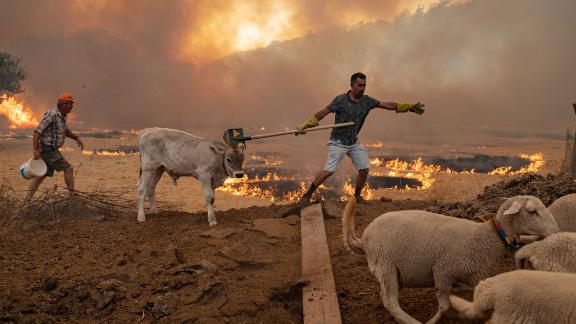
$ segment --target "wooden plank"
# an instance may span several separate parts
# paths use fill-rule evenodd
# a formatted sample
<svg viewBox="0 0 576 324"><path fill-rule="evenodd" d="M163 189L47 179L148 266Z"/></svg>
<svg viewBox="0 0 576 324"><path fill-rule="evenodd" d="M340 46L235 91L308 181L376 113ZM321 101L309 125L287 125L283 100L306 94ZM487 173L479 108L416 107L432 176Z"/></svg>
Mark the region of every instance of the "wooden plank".
<svg viewBox="0 0 576 324"><path fill-rule="evenodd" d="M330 258L321 206L319 203L305 208L301 212L302 267L303 280L307 280L308 284L303 290L303 311L305 324L321 324L319 323L341 324L341 317L335 285Z"/></svg>

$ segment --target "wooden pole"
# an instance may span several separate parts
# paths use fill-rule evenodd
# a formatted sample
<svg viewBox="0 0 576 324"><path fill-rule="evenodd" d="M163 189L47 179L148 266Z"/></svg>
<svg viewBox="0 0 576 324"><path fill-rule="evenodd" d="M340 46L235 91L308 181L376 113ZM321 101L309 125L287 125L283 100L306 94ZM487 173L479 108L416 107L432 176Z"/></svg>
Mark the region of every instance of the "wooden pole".
<svg viewBox="0 0 576 324"><path fill-rule="evenodd" d="M305 208L301 212L302 265L302 271L303 279L307 281L308 285L303 288L303 302L304 324L341 324L341 317L328 247L321 205L316 204Z"/></svg>

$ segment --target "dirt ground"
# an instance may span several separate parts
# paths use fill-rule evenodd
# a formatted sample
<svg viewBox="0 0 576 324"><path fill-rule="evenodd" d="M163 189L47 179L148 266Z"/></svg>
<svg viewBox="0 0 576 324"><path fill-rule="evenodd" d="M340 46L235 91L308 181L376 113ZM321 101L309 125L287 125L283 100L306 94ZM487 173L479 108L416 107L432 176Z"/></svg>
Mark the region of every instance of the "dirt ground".
<svg viewBox="0 0 576 324"><path fill-rule="evenodd" d="M132 186L137 182L138 155L119 157L83 156L74 150L64 153L78 170L77 182L80 190L126 187L126 195L134 200L134 212L109 216L90 212L80 206L69 214L47 224L21 222L0 230L0 322L135 322L148 323L160 321L190 323L302 323L300 222L297 216L284 217L290 206L273 204L265 199L235 196L220 191L216 195L216 216L219 223L216 228L208 229L200 187L194 179L183 179L176 188L165 176L158 186L160 215L148 215L145 224L135 224L135 193ZM564 193L576 191L561 180L542 178L519 180L482 174L470 175L447 175L439 176L432 189L419 191L383 190L378 192L372 206L359 206L356 218L358 234L382 212L406 209L423 209L438 211L459 217L474 218L465 215L489 213L496 202L495 197L534 189L530 182L539 181L543 184L534 193L545 192L547 199L553 199L551 192L562 183L566 184ZM340 214L343 202L331 201L326 209L326 228L343 323L394 323L381 303L377 282L369 272L364 258L344 251L342 244ZM516 155L520 153L544 152L546 163L540 174L557 171L563 148L561 141L517 141L501 142L467 151L473 153ZM29 157L28 140L0 141L0 180L11 184L20 196L28 184L17 177L17 167ZM401 306L422 322L429 319L437 308L433 289L404 289L401 293ZM414 154L426 153L447 156L461 152L458 148L437 146L438 151L423 151L423 146L410 148ZM88 145L97 148L115 148L119 140L87 139ZM466 323L450 311L440 323ZM42 185L46 188L63 182L60 174ZM483 188L501 180L517 181L487 190ZM250 145L249 150L265 151L269 148ZM470 292L456 291L460 295L470 298ZM382 150L394 150L391 145Z"/></svg>
<svg viewBox="0 0 576 324"><path fill-rule="evenodd" d="M76 214L45 226L26 224L2 233L0 237L0 322L151 322L164 319L170 322L197 323L239 322L248 323L298 323L302 321L301 292L298 288L300 272L300 233L298 217L277 218L285 207L273 207L233 210L218 214L219 225L212 229L208 228L205 214L191 214L179 212L166 212L150 216L144 224L136 224L133 218L124 216L112 217Z"/></svg>
<svg viewBox="0 0 576 324"><path fill-rule="evenodd" d="M191 323L225 323L230 322L253 323L302 323L300 222L298 215L285 217L291 206L271 206L229 210L218 214L219 225L211 230L207 227L205 213L164 212L149 216L145 224L136 224L131 216L108 217L77 213L46 225L24 223L3 232L0 241L0 322L149 322L161 321ZM369 272L364 258L343 251L340 220L335 213L339 213L344 203L332 201L330 210L325 211L328 240L343 323L391 323L395 322L381 304L377 282ZM434 289L403 289L400 302L406 311L421 320L427 320L436 310ZM371 207L359 206L356 218L359 232L373 219L385 211L428 208L430 202L406 200L386 202L376 201ZM450 312L441 323L465 323Z"/></svg>

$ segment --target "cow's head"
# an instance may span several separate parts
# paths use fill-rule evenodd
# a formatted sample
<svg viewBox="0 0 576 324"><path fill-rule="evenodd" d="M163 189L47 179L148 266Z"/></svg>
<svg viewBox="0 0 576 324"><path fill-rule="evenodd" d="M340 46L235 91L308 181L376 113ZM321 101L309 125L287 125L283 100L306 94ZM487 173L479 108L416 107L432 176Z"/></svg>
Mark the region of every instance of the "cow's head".
<svg viewBox="0 0 576 324"><path fill-rule="evenodd" d="M223 156L223 165L228 177L237 178L242 178L244 175L242 168L243 168L245 144L241 143L234 146L226 145L221 147L219 146L210 146L210 149L215 153Z"/></svg>

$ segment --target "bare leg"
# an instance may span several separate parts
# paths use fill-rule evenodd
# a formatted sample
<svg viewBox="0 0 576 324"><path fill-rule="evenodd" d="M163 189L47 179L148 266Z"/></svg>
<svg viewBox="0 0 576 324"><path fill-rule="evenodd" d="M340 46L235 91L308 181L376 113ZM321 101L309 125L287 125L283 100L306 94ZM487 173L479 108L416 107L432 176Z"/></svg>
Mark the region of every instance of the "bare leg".
<svg viewBox="0 0 576 324"><path fill-rule="evenodd" d="M213 189L212 187L212 183L211 178L207 177L207 178L198 179L201 181L203 187L205 199L206 201L208 213L208 218L209 226L212 227L216 225L217 225L217 223L214 212L213 206L215 198L215 194Z"/></svg>
<svg viewBox="0 0 576 324"><path fill-rule="evenodd" d="M75 188L74 183L74 178L73 167L71 166L64 171L64 177L65 183L67 187L70 192L73 192Z"/></svg>
<svg viewBox="0 0 576 324"><path fill-rule="evenodd" d="M334 172L323 170L318 173L313 182L316 187L320 186L324 181L332 175L334 174L332 173Z"/></svg>
<svg viewBox="0 0 576 324"><path fill-rule="evenodd" d="M40 185L42 183L46 176L43 176L39 177L32 179L28 190L28 194L26 198L26 202L29 202L32 198L35 192L36 192Z"/></svg>
<svg viewBox="0 0 576 324"><path fill-rule="evenodd" d="M323 170L318 173L313 182L308 190L301 198L299 203L302 204L308 204L311 198L318 186L319 186L329 177L333 174L333 172L324 170Z"/></svg>
<svg viewBox="0 0 576 324"><path fill-rule="evenodd" d="M369 171L369 169L362 169L358 171L358 175L356 181L356 188L362 188L365 186L367 178Z"/></svg>

